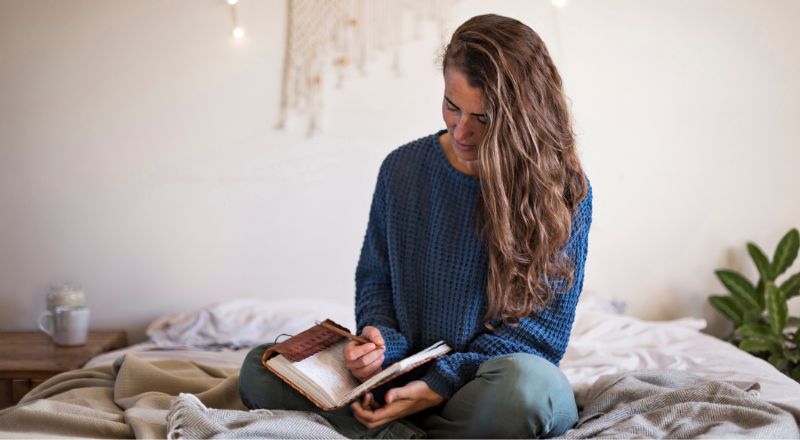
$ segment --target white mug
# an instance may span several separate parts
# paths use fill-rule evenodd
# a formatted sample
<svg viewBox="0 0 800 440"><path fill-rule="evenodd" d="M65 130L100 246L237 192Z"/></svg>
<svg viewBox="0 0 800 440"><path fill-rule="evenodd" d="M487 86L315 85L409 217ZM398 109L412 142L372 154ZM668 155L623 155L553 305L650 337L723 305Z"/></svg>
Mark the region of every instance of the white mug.
<svg viewBox="0 0 800 440"><path fill-rule="evenodd" d="M90 311L85 307L58 307L53 311L46 311L42 313L37 321L39 329L49 335L53 340L56 345L67 346L77 346L85 344L88 336Z"/></svg>

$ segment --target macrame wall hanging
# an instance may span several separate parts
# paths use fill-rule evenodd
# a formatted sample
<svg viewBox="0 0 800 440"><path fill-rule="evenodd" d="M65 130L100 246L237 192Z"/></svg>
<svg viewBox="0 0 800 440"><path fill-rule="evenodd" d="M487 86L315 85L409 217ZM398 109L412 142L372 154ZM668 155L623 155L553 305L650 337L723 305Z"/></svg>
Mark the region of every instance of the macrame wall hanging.
<svg viewBox="0 0 800 440"><path fill-rule="evenodd" d="M308 135L314 134L320 128L323 88L332 75L335 86L341 86L345 77L354 71L365 75L367 65L380 52L385 52L390 56L393 69L397 74L401 73L400 51L402 43L421 35L421 26L428 20L436 27L442 45L446 43L447 17L457 0L288 0L288 19L278 128L284 128L291 113L301 115L308 119Z"/></svg>

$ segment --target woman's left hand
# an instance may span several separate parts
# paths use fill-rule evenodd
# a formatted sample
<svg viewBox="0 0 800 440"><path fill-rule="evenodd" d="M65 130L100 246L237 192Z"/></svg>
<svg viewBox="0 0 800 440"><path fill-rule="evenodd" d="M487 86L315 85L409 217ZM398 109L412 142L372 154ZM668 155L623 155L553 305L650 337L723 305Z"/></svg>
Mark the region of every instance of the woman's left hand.
<svg viewBox="0 0 800 440"><path fill-rule="evenodd" d="M385 396L385 406L378 407L371 393L367 393L361 402L355 402L351 405L356 419L365 426L371 429L437 405L446 400L442 396L435 392L423 381L415 380L402 387L389 389Z"/></svg>

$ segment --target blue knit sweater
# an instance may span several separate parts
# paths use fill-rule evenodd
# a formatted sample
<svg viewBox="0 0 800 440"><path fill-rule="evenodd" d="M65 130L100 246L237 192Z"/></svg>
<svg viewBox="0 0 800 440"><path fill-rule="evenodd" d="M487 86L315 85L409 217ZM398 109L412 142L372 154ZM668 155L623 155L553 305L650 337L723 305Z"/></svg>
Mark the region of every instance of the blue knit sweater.
<svg viewBox="0 0 800 440"><path fill-rule="evenodd" d="M557 294L554 305L532 317L524 318L519 326L501 325L493 332L488 332L481 321L486 311L486 293L488 258L475 233L474 214L480 195L479 180L456 170L445 156L438 139L442 131L402 146L388 155L381 166L371 206L368 225L356 273L356 320L359 334L365 326L376 326L386 342L384 367L443 339L455 350L433 362L421 378L437 393L448 398L473 377L481 363L495 356L517 352L531 353L558 365L565 351L574 319L575 309L582 287L592 209L592 189L574 213L572 234L566 246L567 255L575 262L574 284L568 291L564 280L554 282L551 286Z"/></svg>

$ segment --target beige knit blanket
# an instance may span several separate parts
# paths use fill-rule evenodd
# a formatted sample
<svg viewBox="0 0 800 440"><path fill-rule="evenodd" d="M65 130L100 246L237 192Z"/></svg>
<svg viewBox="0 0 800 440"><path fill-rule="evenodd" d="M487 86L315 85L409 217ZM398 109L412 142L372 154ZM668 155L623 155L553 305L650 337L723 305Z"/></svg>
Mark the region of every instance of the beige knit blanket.
<svg viewBox="0 0 800 440"><path fill-rule="evenodd" d="M181 392L192 393L207 407L236 410L247 410L238 397L238 370L209 367L185 361L171 360L147 362L129 354L112 365L67 372L53 377L33 390L16 406L0 411L0 438L88 437L111 438L167 438L166 417L172 403Z"/></svg>

